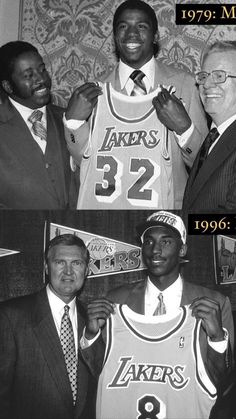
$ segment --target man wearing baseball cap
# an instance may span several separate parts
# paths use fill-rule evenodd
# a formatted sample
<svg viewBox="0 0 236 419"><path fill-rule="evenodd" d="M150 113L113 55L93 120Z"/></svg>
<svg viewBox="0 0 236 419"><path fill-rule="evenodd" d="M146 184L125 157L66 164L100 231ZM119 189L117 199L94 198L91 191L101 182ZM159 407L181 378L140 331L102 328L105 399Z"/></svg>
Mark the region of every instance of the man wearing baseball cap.
<svg viewBox="0 0 236 419"><path fill-rule="evenodd" d="M189 305L193 316L201 320L200 341L201 354L206 369L214 385L219 388L224 376L227 376L232 366L231 360L234 338L232 313L229 299L216 291L185 281L180 273L180 267L183 262L187 251L185 226L182 220L178 215L165 211L158 211L147 218L144 222L136 227L142 244L142 257L147 269L145 280L131 284L127 284L113 290L108 294L107 299L103 298L97 299L88 305L88 318L85 333L85 338L92 342L95 337L99 334L106 320L114 310L114 303L125 304L136 313L148 315L160 315L176 311L179 306ZM96 372L98 369L99 355L102 333L87 350L87 354L97 353L95 357L90 359L92 367L96 364Z"/></svg>

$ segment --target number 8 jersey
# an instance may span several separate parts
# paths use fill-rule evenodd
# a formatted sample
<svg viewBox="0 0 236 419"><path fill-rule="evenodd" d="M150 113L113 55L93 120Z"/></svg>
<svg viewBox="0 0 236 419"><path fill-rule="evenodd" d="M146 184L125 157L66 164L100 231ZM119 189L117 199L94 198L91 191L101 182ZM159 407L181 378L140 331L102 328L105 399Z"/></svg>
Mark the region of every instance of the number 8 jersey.
<svg viewBox="0 0 236 419"><path fill-rule="evenodd" d="M125 305L117 305L114 314L107 320L107 342L103 369L99 378L97 400L97 419L208 419L216 398L216 389L206 372L200 350L199 337L201 322L192 317L191 312L188 306L180 307L177 312L169 314L156 316L145 316L134 312Z"/></svg>
<svg viewBox="0 0 236 419"><path fill-rule="evenodd" d="M157 209L174 209L172 164L170 143L168 145L168 130L158 119L151 100L160 92L159 86L155 91L143 96L128 96L114 90L110 83L104 83L103 88L103 95L99 96L97 107L91 119L91 130L88 145L81 162L81 183L77 209Z"/></svg>

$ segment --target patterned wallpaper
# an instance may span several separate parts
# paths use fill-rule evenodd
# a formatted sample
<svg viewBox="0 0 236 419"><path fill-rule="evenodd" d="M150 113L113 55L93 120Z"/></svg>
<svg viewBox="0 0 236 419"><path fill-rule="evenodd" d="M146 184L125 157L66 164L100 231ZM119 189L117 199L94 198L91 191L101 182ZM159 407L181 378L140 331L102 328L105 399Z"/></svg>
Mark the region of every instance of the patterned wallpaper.
<svg viewBox="0 0 236 419"><path fill-rule="evenodd" d="M20 7L20 19L19 38L32 43L38 48L46 63L53 80L53 88L54 102L65 106L74 88L89 80L104 80L112 70L116 61L112 32L112 23L114 11L123 0L21 0ZM159 23L160 45L159 59L169 65L173 65L194 73L198 69L204 46L218 39L236 39L236 25L226 26L204 25L200 26L192 25L184 26L175 24L175 3L190 3L186 0L150 0L149 4L155 9ZM199 0L193 2L201 4L213 3L217 4L224 3L233 4L233 0Z"/></svg>

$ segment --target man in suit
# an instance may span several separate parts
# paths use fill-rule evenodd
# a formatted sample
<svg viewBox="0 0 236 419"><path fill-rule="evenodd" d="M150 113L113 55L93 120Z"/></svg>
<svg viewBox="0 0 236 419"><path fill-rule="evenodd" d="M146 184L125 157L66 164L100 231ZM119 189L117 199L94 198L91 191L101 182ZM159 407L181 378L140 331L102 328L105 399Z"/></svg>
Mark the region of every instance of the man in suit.
<svg viewBox="0 0 236 419"><path fill-rule="evenodd" d="M86 83L75 90L68 105L65 124L68 147L76 162L81 168L81 184L78 204L78 208L110 208L114 209L145 208L181 208L183 195L187 177L186 166L191 166L207 131L205 117L193 79L189 74L164 65L154 57L158 49L158 25L155 11L146 3L140 0L128 0L121 4L115 12L113 23L114 40L119 61L108 80L117 93L112 93L115 97L113 105L118 101L115 113L110 103L113 99L104 99L106 92L96 83ZM142 102L146 99L134 97L140 94L137 90L138 80L133 81L134 70L142 70L142 90L147 94L147 104ZM110 127L114 127L104 154L100 142L105 139ZM146 125L135 124L135 118L146 121ZM88 183L91 192L94 196L88 197ZM88 140L91 126L92 132L91 141ZM123 163L127 155L130 161ZM133 110L136 105L137 111Z"/></svg>
<svg viewBox="0 0 236 419"><path fill-rule="evenodd" d="M94 386L94 380L91 375L81 356L78 342L84 326L84 322L81 305L77 298L83 286L88 271L89 253L84 243L79 237L69 234L65 234L56 237L51 240L46 251L46 260L45 267L48 278L48 285L37 293L4 302L0 304L0 333L1 337L0 354L0 419L94 419L94 398L96 390ZM65 344L64 340L66 332L68 340ZM74 368L70 370L69 361Z"/></svg>
<svg viewBox="0 0 236 419"><path fill-rule="evenodd" d="M203 58L202 69L196 76L196 80L199 85L199 89L202 102L206 112L210 115L212 122L211 130L198 154L191 170L184 195L183 206L184 213L201 211L208 212L216 212L235 211L236 207L236 173L235 169L236 161L236 145L235 141L236 125L236 41L225 41L223 42L217 42L208 48Z"/></svg>
<svg viewBox="0 0 236 419"><path fill-rule="evenodd" d="M22 41L14 41L3 45L0 49L0 84L7 96L3 97L0 106L0 176L1 180L0 199L0 208L25 209L62 209L75 206L75 199L77 195L75 179L70 168L70 158L64 138L64 129L62 121L63 109L50 103L51 80L42 58L34 46ZM31 119L33 111L35 120Z"/></svg>
<svg viewBox="0 0 236 419"><path fill-rule="evenodd" d="M183 279L180 273L180 264L187 252L186 237L186 230L182 219L175 214L165 211L159 211L149 216L146 221L138 226L137 230L142 243L142 256L147 269L147 274L143 281L122 286L111 291L106 298L96 299L88 305L87 313L88 315L84 337L84 358L96 375L100 373L103 357L104 340L106 340L106 331L103 327L107 318L114 312L114 303L125 304L132 310L137 313L149 316L156 314L156 310L161 308L159 300L160 294L162 298L162 314L170 315L180 306L189 305L194 317L201 320L201 325L199 339L202 359L208 375L220 394L232 369L231 356L233 352L234 338L233 319L229 299L216 291L189 282Z"/></svg>

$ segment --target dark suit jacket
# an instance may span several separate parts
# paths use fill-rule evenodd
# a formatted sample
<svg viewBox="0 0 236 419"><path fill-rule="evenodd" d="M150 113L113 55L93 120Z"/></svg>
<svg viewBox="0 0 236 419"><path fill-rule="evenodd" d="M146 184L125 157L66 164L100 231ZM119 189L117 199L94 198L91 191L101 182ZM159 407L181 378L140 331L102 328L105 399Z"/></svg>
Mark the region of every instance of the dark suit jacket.
<svg viewBox="0 0 236 419"><path fill-rule="evenodd" d="M207 133L207 127L205 114L201 105L198 92L196 88L194 79L187 73L172 67L164 65L158 60L155 61L155 71L154 88L156 89L160 83L166 86L173 85L176 89L176 96L182 99L186 109L195 127L191 136L181 149L173 132L168 131L168 146L171 151L171 158L174 182L174 208L179 210L182 206L183 195L188 175L186 170L186 166L191 167L199 149ZM89 126L86 131L86 123L75 132L69 134L66 129L66 138L69 150L77 163L80 164L82 156L85 150L83 138L89 137ZM115 90L119 91L126 95L126 91L121 90L118 72L118 67L116 67L107 80L111 83Z"/></svg>
<svg viewBox="0 0 236 419"><path fill-rule="evenodd" d="M62 119L63 109L51 104L47 106L47 147L45 156L33 138L28 128L20 114L7 99L0 107L0 177L1 181L0 194L0 208L27 209L62 209L70 206L75 207L77 195L75 190L72 190L75 186L70 167L70 157L66 145L64 137L64 129Z"/></svg>
<svg viewBox="0 0 236 419"><path fill-rule="evenodd" d="M233 353L234 337L234 330L232 313L229 299L216 291L184 281L181 305L189 305L197 297L207 296L219 302L222 313L222 325L229 331L230 340L229 351L223 354L221 354L213 350L208 343L206 334L201 327L200 340L201 353L206 368L214 384L219 388L221 380L228 375L231 370L232 365L231 360L231 354ZM146 280L137 283L119 287L113 290L108 294L107 298L115 303L126 304L134 311L141 314L144 314L144 299L146 284ZM96 376L99 374L99 365L101 368L102 358L103 360L102 352L104 348L104 345L101 338L89 348L83 351L84 358Z"/></svg>
<svg viewBox="0 0 236 419"><path fill-rule="evenodd" d="M183 206L183 212L187 214L189 212L197 212L201 211L210 212L222 212L236 210L236 121L230 125L222 135L210 153L196 176L196 172L200 155L197 156L189 176L184 195Z"/></svg>
<svg viewBox="0 0 236 419"><path fill-rule="evenodd" d="M95 392L93 379L79 352L78 357L78 393L76 405L73 407L72 393L59 337L54 323L45 289L38 293L8 301L0 304L0 334L1 338L0 351L0 419L95 419L93 412ZM80 338L84 325L84 321L80 313L80 307L77 302L78 320L78 335Z"/></svg>

